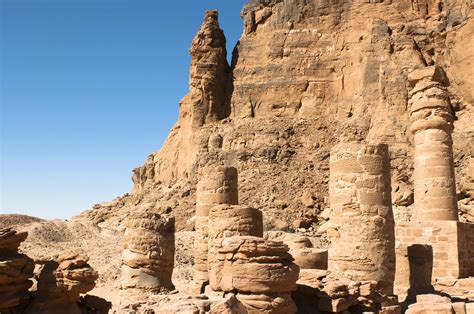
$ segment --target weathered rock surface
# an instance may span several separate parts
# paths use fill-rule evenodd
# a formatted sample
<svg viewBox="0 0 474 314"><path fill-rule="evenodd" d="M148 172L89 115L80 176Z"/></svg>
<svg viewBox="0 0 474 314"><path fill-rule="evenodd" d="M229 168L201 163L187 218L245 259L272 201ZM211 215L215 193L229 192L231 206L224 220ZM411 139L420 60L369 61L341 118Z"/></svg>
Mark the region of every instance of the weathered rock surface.
<svg viewBox="0 0 474 314"><path fill-rule="evenodd" d="M244 294L239 294L235 295L231 294L231 296L224 300L212 306L212 307L209 313L213 314L241 314L265 313L280 314L296 313L296 307L289 294L266 294L258 295L252 294L248 295Z"/></svg>
<svg viewBox="0 0 474 314"><path fill-rule="evenodd" d="M353 280L371 280L376 282L379 290L388 295L393 294L393 285L395 274L395 224L392 210L390 178L390 164L388 147L384 145L368 145L362 142L342 142L334 147L331 151L330 164L330 200L332 212L328 230L332 243L328 253L328 265L333 274Z"/></svg>
<svg viewBox="0 0 474 314"><path fill-rule="evenodd" d="M80 255L63 255L54 260L40 261L40 268L35 276L37 283L36 291L32 295L32 301L24 313L82 313L79 306L80 294L84 294L95 288L95 282L98 278L98 274L88 263L88 257Z"/></svg>
<svg viewBox="0 0 474 314"><path fill-rule="evenodd" d="M222 263L219 259L219 246L215 247L215 242L221 239L234 236L246 236L263 237L263 223L262 212L256 209L248 207L236 205L219 205L211 208L209 214L209 227L208 258L209 284L214 291L221 290L220 284L224 269Z"/></svg>
<svg viewBox="0 0 474 314"><path fill-rule="evenodd" d="M10 228L0 229L0 312L9 313L10 309L14 312L16 307L21 306L24 302L29 300L29 294L28 289L32 286L33 282L29 279L33 277L34 263L32 259L25 255L18 252L19 245L26 239L28 234L25 232L18 233L14 230Z"/></svg>
<svg viewBox="0 0 474 314"><path fill-rule="evenodd" d="M410 91L410 117L411 123L410 130L414 136L414 201L415 217L416 221L433 220L458 220L458 212L452 147L453 143L452 138L454 116L447 88L449 81L444 71L438 67L433 66L418 69L410 73L408 77L409 84L414 88Z"/></svg>
<svg viewBox="0 0 474 314"><path fill-rule="evenodd" d="M199 170L199 181L197 185L196 198L196 206L194 228L195 226L196 234L194 244L194 285L193 289L196 294L200 294L209 280L208 270L210 266L208 262L209 252L209 229L210 231L209 216L210 212L213 207L221 204L234 205L238 204L238 178L237 169L233 167L219 166L208 166ZM217 236L216 232L218 232L219 228L220 221L216 221L212 222L217 224L214 232L213 237ZM252 228L250 225L245 227Z"/></svg>
<svg viewBox="0 0 474 314"><path fill-rule="evenodd" d="M162 149L149 156L144 166L134 170L133 180L135 184L131 194L100 205L76 218L118 224L123 215L140 207L159 206L172 209L177 219L177 229L192 229L192 224L185 223L194 215L196 172L200 166L223 160L238 168L244 185L241 190L241 202L251 207L264 209L265 223L269 228L290 228L295 220L306 221L307 228L318 222L320 211L328 206L327 198L328 158L330 148L341 140L365 139L370 142L387 143L390 147L394 201L400 207L410 206L413 201L413 181L411 175L413 161L412 136L409 131L409 95L412 88L408 83L408 74L415 69L438 65L445 70L451 86L447 89L455 112L454 157L457 184L462 180L473 151L473 86L472 74L474 61L472 8L471 0L447 0L437 3L404 0L388 1L351 1L333 2L288 0L250 1L243 9L244 31L234 53L231 67L226 64L223 32L219 29L216 12L208 12L191 48L190 92L180 103L180 116ZM465 212L472 212L472 203L462 199L467 205L459 207Z"/></svg>
<svg viewBox="0 0 474 314"><path fill-rule="evenodd" d="M337 313L347 311L357 313L368 311L377 311L381 310L382 306L390 306L396 304L396 299L386 295L381 291L377 289L377 282L373 281L356 281L332 275L330 271L311 269L302 269L297 283L298 289L291 294L298 307L298 311L304 313L337 312Z"/></svg>
<svg viewBox="0 0 474 314"><path fill-rule="evenodd" d="M279 293L288 293L296 289L296 281L298 277L299 267L292 262L293 260L286 245L280 242L266 240L262 238L247 236L236 236L217 240L214 243L217 253L217 261L222 269L221 278L216 278L219 286L223 291L231 292L236 291L241 293L256 294Z"/></svg>
<svg viewBox="0 0 474 314"><path fill-rule="evenodd" d="M286 234L282 237L276 237L276 239L280 238L290 249L289 253L294 259L294 263L300 267L300 269L320 269L327 270L328 266L328 250L313 247L312 241L306 236L295 234Z"/></svg>
<svg viewBox="0 0 474 314"><path fill-rule="evenodd" d="M172 277L175 251L174 218L164 214L160 214L153 212L138 212L130 214L125 223L126 228L124 239L124 248L122 254L122 263L120 284L123 291L124 298L135 297L135 294L147 294L173 290Z"/></svg>
<svg viewBox="0 0 474 314"><path fill-rule="evenodd" d="M409 314L423 314L434 313L438 314L447 313L470 313L466 311L466 304L463 302L454 302L452 303L449 297L444 297L439 295L429 294L419 295L418 294L416 303L409 306L408 310L404 313Z"/></svg>

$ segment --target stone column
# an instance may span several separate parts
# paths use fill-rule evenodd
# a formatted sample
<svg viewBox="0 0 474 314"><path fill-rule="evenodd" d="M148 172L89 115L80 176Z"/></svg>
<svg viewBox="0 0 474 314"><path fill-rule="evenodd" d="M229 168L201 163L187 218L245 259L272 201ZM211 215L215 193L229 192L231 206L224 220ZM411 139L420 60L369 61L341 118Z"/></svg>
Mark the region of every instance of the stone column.
<svg viewBox="0 0 474 314"><path fill-rule="evenodd" d="M122 253L121 284L124 300L131 297L145 297L151 293L174 290L174 286L171 279L174 265L175 242L174 227L174 217L146 211L141 211L131 213L125 223L126 228L124 240L124 249Z"/></svg>
<svg viewBox="0 0 474 314"><path fill-rule="evenodd" d="M211 208L209 214L208 242L209 246L208 257L209 283L212 290L217 291L223 290L219 285L222 277L222 265L218 258L218 253L215 245L215 241L224 238L235 236L246 236L263 237L263 216L261 211L257 209L245 206L233 205L219 205Z"/></svg>
<svg viewBox="0 0 474 314"><path fill-rule="evenodd" d="M208 220L209 210L214 206L223 204L238 205L238 177L236 168L223 166L209 166L201 169L199 174L200 179L197 185L196 198L196 210L194 252L194 280L193 293L199 294L203 292L205 285L209 282L208 267Z"/></svg>
<svg viewBox="0 0 474 314"><path fill-rule="evenodd" d="M389 154L387 145L369 145L359 142L337 144L331 151L330 164L330 178L329 189L332 214L330 220L333 227L328 233L332 241L332 245L328 253L328 268L334 276L361 281L376 281L378 289L385 294L392 294L395 269L394 221L391 203L390 168Z"/></svg>
<svg viewBox="0 0 474 314"><path fill-rule="evenodd" d="M409 83L413 88L410 94L409 107L411 125L410 130L414 136L414 203L415 217L416 221L437 220L458 220L457 201L453 159L452 136L454 117L447 90L448 80L444 71L440 68L432 66L416 70L409 74Z"/></svg>
<svg viewBox="0 0 474 314"><path fill-rule="evenodd" d="M296 307L291 297L291 292L297 289L296 283L299 275L299 267L294 264L287 245L281 242L268 240L262 238L249 236L232 236L214 241L217 259L221 265L222 275L219 279L218 284L222 291L236 293L236 297L246 310L237 313L296 313ZM216 311L213 313L223 313Z"/></svg>

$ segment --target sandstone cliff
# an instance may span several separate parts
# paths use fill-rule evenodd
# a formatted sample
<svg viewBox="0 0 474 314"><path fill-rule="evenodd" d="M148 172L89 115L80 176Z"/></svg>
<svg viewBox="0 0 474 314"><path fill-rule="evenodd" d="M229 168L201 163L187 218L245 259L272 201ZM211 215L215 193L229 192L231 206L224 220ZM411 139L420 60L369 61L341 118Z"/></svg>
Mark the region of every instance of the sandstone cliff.
<svg viewBox="0 0 474 314"><path fill-rule="evenodd" d="M455 161L460 205L464 219L474 221L472 182L472 160L474 153L474 129L471 122L474 117L474 49L472 40L474 33L472 0L383 0L357 1L250 0L243 9L244 32L234 50L231 65L227 65L224 33L219 27L217 11L208 11L190 49L192 58L189 92L181 101L179 118L161 150L150 155L143 166L133 170L134 187L131 192L108 203L99 204L74 219L120 224L130 211L154 207L175 215L178 229L191 229L193 224L188 221L194 214L196 174L199 167L217 162L238 167L240 175L240 198L243 203L263 210L267 229L308 228L319 221L327 204L327 192L330 148L342 140L361 139L389 144L391 158L393 195L397 219L409 219L412 201L412 149L407 106L409 91L407 76L414 69L428 65L438 65L446 71L450 81L449 92L456 117L454 137Z"/></svg>

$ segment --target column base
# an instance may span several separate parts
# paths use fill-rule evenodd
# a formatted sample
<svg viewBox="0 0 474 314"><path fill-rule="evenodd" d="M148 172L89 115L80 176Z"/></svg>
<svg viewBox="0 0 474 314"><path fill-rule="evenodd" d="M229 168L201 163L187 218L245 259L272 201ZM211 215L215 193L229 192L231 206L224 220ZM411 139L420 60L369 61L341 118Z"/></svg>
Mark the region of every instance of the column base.
<svg viewBox="0 0 474 314"><path fill-rule="evenodd" d="M396 264L395 293L409 298L422 293L431 293L435 291L448 292L449 285L439 283L448 281L455 282L462 278L474 277L474 224L455 221L417 221L419 222L401 223L397 224L395 229L396 235Z"/></svg>

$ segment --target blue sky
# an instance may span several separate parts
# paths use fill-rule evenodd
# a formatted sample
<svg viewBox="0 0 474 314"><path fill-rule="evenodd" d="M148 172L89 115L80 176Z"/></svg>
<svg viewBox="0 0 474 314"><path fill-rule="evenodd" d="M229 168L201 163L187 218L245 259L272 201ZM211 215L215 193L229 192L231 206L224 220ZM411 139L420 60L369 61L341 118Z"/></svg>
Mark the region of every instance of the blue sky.
<svg viewBox="0 0 474 314"><path fill-rule="evenodd" d="M177 118L179 100L187 93L190 61L188 50L193 37L202 21L206 9L219 9L220 23L227 37L229 56L242 31L240 11L246 0L0 0L1 27L0 48L1 160L0 213L18 213L47 218L68 218L89 208L95 203L106 201L130 191L132 185L131 170L143 163L148 154L159 149Z"/></svg>

